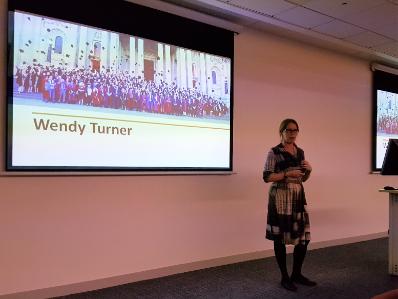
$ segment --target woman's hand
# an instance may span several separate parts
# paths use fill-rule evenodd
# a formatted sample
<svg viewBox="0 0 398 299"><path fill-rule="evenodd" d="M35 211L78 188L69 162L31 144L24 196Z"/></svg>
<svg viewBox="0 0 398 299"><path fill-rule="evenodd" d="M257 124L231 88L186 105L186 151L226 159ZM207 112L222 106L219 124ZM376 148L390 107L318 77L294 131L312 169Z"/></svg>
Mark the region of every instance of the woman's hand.
<svg viewBox="0 0 398 299"><path fill-rule="evenodd" d="M297 169L293 170L290 170L286 172L286 176L292 178L300 178L304 176L304 174L301 170Z"/></svg>
<svg viewBox="0 0 398 299"><path fill-rule="evenodd" d="M312 170L312 168L310 164L307 160L303 160L301 163L301 167L304 169L306 170L304 171L311 172Z"/></svg>

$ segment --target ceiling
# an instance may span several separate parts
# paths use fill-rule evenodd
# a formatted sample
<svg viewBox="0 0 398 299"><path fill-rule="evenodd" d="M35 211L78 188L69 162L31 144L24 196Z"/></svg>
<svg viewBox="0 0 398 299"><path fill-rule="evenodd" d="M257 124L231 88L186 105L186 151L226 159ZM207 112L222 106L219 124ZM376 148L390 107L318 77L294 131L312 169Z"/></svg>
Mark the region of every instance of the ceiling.
<svg viewBox="0 0 398 299"><path fill-rule="evenodd" d="M247 0L129 0L129 1L172 13L228 29L238 33L243 32L249 28L253 28L286 37L360 58L398 68L398 0Z"/></svg>

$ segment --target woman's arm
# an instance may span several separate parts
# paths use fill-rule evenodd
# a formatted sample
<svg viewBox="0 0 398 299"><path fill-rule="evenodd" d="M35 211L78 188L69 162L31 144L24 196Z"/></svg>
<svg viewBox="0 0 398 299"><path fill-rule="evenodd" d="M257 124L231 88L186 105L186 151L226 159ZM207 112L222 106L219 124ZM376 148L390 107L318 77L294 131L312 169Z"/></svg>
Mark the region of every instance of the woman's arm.
<svg viewBox="0 0 398 299"><path fill-rule="evenodd" d="M305 160L304 159L301 163L301 167L302 167L304 171L304 175L302 179L303 182L305 182L310 176L312 169L312 168L309 162Z"/></svg>
<svg viewBox="0 0 398 299"><path fill-rule="evenodd" d="M295 169L295 170L284 171L275 173L275 172L270 173L267 175L266 176L264 172L264 181L267 182L272 182L283 181L287 179L288 178L299 178L304 176L304 173L300 170Z"/></svg>
<svg viewBox="0 0 398 299"><path fill-rule="evenodd" d="M283 181L286 177L286 172L279 172L277 173L273 172L268 175L267 178L264 178L265 183L266 182L272 182Z"/></svg>

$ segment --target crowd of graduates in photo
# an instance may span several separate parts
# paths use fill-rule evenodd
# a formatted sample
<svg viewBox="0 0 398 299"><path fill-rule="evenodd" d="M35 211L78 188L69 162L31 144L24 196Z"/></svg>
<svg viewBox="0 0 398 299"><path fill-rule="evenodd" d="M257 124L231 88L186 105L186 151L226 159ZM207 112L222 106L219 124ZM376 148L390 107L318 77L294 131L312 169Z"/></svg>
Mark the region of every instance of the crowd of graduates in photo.
<svg viewBox="0 0 398 299"><path fill-rule="evenodd" d="M398 115L392 116L386 115L384 115L380 117L377 125L377 131L382 133L398 135Z"/></svg>
<svg viewBox="0 0 398 299"><path fill-rule="evenodd" d="M16 93L35 93L41 95L42 100L48 103L63 103L117 109L182 116L199 117L224 118L229 116L229 108L222 100L214 98L197 90L178 87L175 83L169 84L163 81L156 85L153 81L149 81L139 76L133 76L127 72L114 73L108 72L98 72L94 70L77 68L72 70L56 67L32 65L15 71Z"/></svg>
<svg viewBox="0 0 398 299"><path fill-rule="evenodd" d="M386 106L387 107L379 108L379 115L377 123L377 132L382 133L398 135L398 107L395 105L390 101L389 100Z"/></svg>

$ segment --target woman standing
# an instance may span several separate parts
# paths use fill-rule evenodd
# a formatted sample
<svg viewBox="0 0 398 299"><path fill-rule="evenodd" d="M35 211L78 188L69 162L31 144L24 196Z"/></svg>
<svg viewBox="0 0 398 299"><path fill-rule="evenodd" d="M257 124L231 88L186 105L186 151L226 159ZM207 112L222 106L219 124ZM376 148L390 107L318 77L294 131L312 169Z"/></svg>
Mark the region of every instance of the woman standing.
<svg viewBox="0 0 398 299"><path fill-rule="evenodd" d="M280 125L279 132L281 139L281 143L269 150L263 173L263 178L266 183L272 182L269 192L268 212L267 219L266 238L274 242L274 246L275 256L282 275L281 285L286 289L292 291L297 291L296 283L314 287L317 284L301 274L301 269L306 253L308 244L310 240L309 217L306 208L306 200L304 190L302 183L308 179L312 170L311 165L305 159L303 150L297 146L295 142L299 131L298 123L293 119L284 119ZM286 264L286 244L294 245L293 262L293 268L292 275L289 277Z"/></svg>

